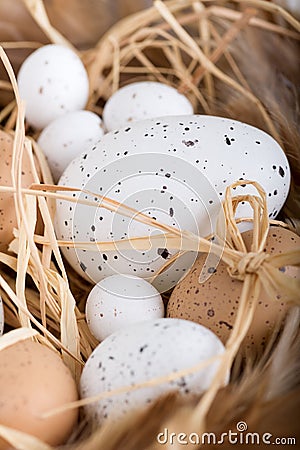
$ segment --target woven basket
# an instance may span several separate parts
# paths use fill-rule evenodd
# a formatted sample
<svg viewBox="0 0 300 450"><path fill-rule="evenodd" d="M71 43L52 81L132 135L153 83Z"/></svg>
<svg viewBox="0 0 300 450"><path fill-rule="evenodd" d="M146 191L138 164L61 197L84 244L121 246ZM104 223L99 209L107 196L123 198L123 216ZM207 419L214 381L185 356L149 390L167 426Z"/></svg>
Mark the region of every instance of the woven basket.
<svg viewBox="0 0 300 450"><path fill-rule="evenodd" d="M292 185L289 197L277 223L299 232L299 174L300 170L299 145L299 94L294 87L299 79L299 55L300 25L292 15L272 2L256 0L213 1L209 0L157 0L153 5L123 19L108 29L95 45L83 50L76 49L88 71L90 83L90 97L86 108L101 115L105 102L119 87L137 80L156 80L175 87L190 99L196 113L222 116L244 121L270 133L283 146L291 165ZM91 288L89 283L81 280L61 258L53 230L54 201L63 194L56 193L46 161L36 143L37 134L24 125L24 112L18 97L13 71L29 51L42 45L34 38L28 42L16 40L4 43L1 57L7 73L0 82L2 110L0 114L0 123L3 129L14 133L16 158L20 157L22 145L26 133L26 150L30 156L35 179L31 192L15 184L10 191L16 193L15 208L19 221L11 247L12 253L0 253L0 280L7 330L22 327L29 337L32 324L38 330L40 342L56 347L78 382L82 365L97 344L88 329L83 314L86 298ZM216 379L207 393L196 403L187 402L172 395L161 399L148 410L128 417L116 428L108 426L93 432L83 417L66 448L77 449L133 450L162 448L155 437L165 427L177 433L214 431L217 435L235 429L238 422L244 422L258 433L270 432L278 436L291 436L300 439L297 418L300 408L299 368L297 358L300 349L299 312L297 306L288 317L281 333L261 356L248 355L246 362L238 348L223 360L232 366L231 381L225 389ZM74 48L73 41L81 48L87 45L86 41L68 40L49 21L43 1L24 1L32 18L44 33L40 41L58 43ZM245 313L232 331L238 340L248 327ZM43 284L59 312L48 307L46 292L38 288ZM191 237L183 235L187 246L194 248L195 243ZM36 237L35 223L38 219L42 224L42 232ZM203 239L197 250L207 251L209 242ZM28 248L31 256L27 264L21 259ZM24 291L21 281L26 273L30 275ZM24 442L22 449L39 448L30 444ZM245 292L245 302L250 299L251 289ZM263 220L256 225L263 228L269 225ZM247 448L246 444L239 443L236 448ZM229 186L227 201L232 202ZM293 298L293 303L299 305L299 298ZM86 17L93 18L93 9ZM15 166L16 179L20 168ZM215 448L212 444L200 448ZM168 445L164 448L181 448ZM264 195L257 185L259 195Z"/></svg>

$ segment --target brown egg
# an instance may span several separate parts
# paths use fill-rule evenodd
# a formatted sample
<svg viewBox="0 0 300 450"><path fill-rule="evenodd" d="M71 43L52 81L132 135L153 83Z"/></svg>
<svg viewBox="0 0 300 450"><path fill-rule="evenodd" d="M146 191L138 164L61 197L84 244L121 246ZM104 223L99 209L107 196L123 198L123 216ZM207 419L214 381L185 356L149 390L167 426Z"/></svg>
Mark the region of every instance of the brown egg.
<svg viewBox="0 0 300 450"><path fill-rule="evenodd" d="M17 226L17 220L15 212L15 208L13 194L0 192L0 251L7 251L8 245L13 238L13 228ZM13 137L0 129L0 186L12 186L11 170L12 164L13 142ZM34 180L29 160L26 154L24 153L22 172L22 186L27 187L34 182Z"/></svg>
<svg viewBox="0 0 300 450"><path fill-rule="evenodd" d="M167 316L190 320L202 324L210 329L225 343L229 336L235 321L241 293L243 282L230 277L226 269L227 265L221 261L217 267L207 268L211 275L204 283L199 284L199 277L207 256L206 254L201 254L185 278L176 287L172 293L167 308ZM258 346L264 347L276 324L281 322L285 316L289 306L278 299L272 301L262 287L257 308L251 325L244 343L247 347ZM271 227L267 240L266 251L270 254L279 254L300 247L300 237L288 230L280 227ZM291 267L281 268L288 276L300 278L300 268ZM249 250L252 240L252 231L248 231L242 234L246 245Z"/></svg>
<svg viewBox="0 0 300 450"><path fill-rule="evenodd" d="M46 419L41 419L40 414L70 402L77 400L78 396L76 385L71 373L56 353L47 347L31 340L26 340L0 351L0 424L28 433L53 446L60 445L64 443L72 431L78 417L77 408ZM6 450L10 448L9 444L0 439L0 450Z"/></svg>

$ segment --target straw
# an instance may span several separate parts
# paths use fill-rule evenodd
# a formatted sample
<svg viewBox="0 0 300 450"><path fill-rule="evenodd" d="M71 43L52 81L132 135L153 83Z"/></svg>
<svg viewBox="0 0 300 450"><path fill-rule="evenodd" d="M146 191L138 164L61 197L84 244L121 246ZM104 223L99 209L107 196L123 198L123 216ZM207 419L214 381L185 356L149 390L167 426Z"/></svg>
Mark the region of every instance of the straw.
<svg viewBox="0 0 300 450"><path fill-rule="evenodd" d="M44 4L42 0L22 0L24 4L33 18L51 42L57 44L69 47L74 51L77 51L68 40L51 25L46 12Z"/></svg>

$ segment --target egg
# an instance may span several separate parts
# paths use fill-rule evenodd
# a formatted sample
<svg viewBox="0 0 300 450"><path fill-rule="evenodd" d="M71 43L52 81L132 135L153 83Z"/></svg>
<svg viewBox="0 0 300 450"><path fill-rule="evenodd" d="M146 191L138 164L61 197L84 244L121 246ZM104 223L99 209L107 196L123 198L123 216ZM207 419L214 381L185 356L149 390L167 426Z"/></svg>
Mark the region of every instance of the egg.
<svg viewBox="0 0 300 450"><path fill-rule="evenodd" d="M213 331L221 340L225 344L235 323L243 282L230 277L226 269L226 264L222 261L216 266L212 263L206 263L207 254L201 254L186 277L174 289L168 303L167 312L168 317L191 320L207 327ZM287 304L279 299L271 299L263 286L252 323L249 329L243 345L249 348L264 348L276 325L282 322L289 308ZM300 246L300 237L289 230L279 227L271 227L268 235L265 251L270 254L280 254L286 251L294 250ZM291 277L300 278L300 269L290 266L279 269ZM252 242L253 232L250 230L241 234L249 251ZM210 275L205 283L199 283L201 270Z"/></svg>
<svg viewBox="0 0 300 450"><path fill-rule="evenodd" d="M13 228L17 228L17 219L15 211L14 195L7 192L0 192L0 251L5 253L8 249L8 245L13 240ZM13 145L13 137L9 134L1 130L0 131L0 158L1 162L0 167L0 186L12 187L12 178L11 173L12 167ZM21 174L22 186L25 188L29 187L35 180L32 172L29 158L24 151L23 156L22 169Z"/></svg>
<svg viewBox="0 0 300 450"><path fill-rule="evenodd" d="M267 192L267 202L271 218L275 218L287 197L290 181L290 171L286 156L274 139L262 131L240 122L218 117L191 115L193 116L167 117L138 122L119 130L106 134L96 145L71 162L59 181L59 186L70 186L108 197L140 212L153 220L153 226L138 222L131 217L109 211L101 206L100 199L85 192L64 193L76 200L95 201L96 207L58 199L55 223L57 237L74 243L119 240L159 233L155 226L156 220L180 230L187 230L201 236L207 236L215 230L216 223L227 186L239 179L257 180ZM168 268L157 276L153 283L160 293L175 286L198 256L196 252L188 252L170 264L170 259L177 251L166 246L138 251L133 249L121 250L116 242L115 250L110 252L68 247L63 248L64 256L76 271L94 284L108 276L120 273L138 276L149 280L168 262ZM252 185L243 185L234 190L236 194L258 194ZM238 207L237 217L252 216L253 212L247 203Z"/></svg>
<svg viewBox="0 0 300 450"><path fill-rule="evenodd" d="M189 100L182 94L180 94L174 87L158 82L142 81L126 85L118 90L109 98L104 107L103 114L103 119L107 130L110 131L123 127L136 121L163 116L174 115L193 114L193 107Z"/></svg>
<svg viewBox="0 0 300 450"><path fill-rule="evenodd" d="M220 340L210 331L203 326L187 321L176 319L166 319L162 318L139 323L126 327L111 335L98 345L89 358L83 370L80 382L81 397L85 398L98 395L105 392L145 382L154 378L168 375L178 371L190 368L213 357L221 356L224 351L224 347ZM114 395L85 406L86 415L93 423L101 425L107 419L117 421L129 413L140 410L151 404L162 395L171 392L177 392L189 399L199 395L208 388L219 366L220 359L217 359L194 373L186 375L174 380ZM228 380L227 376L224 383Z"/></svg>
<svg viewBox="0 0 300 450"><path fill-rule="evenodd" d="M74 158L83 152L85 148L89 148L92 144L97 142L103 135L102 121L100 117L94 113L89 111L82 110L69 113L57 118L42 130L37 142L45 155L55 182L57 182L64 170Z"/></svg>
<svg viewBox="0 0 300 450"><path fill-rule="evenodd" d="M69 370L55 352L47 347L31 340L26 340L1 350L0 361L0 399L0 424L32 435L49 444L54 446L63 444L69 436L77 422L78 411L74 409L65 412L48 418L41 418L42 414L72 401L77 400L78 396L75 382ZM0 444L0 450L6 450L11 447L2 440Z"/></svg>
<svg viewBox="0 0 300 450"><path fill-rule="evenodd" d="M1 296L0 297L0 337L3 333L4 329L4 322L5 324L4 317L4 313L3 302Z"/></svg>
<svg viewBox="0 0 300 450"><path fill-rule="evenodd" d="M95 337L100 341L124 326L134 323L157 318L162 318L164 315L164 304L160 294L152 285L142 278L119 274L107 277L93 287L87 299L86 306L86 319L90 330Z"/></svg>
<svg viewBox="0 0 300 450"><path fill-rule="evenodd" d="M29 55L22 64L17 77L20 96L25 102L25 115L28 122L37 129L41 129L60 116L69 112L84 109L88 98L89 90L89 84L87 72L79 57L74 51L61 45L54 44L50 44L41 47Z"/></svg>

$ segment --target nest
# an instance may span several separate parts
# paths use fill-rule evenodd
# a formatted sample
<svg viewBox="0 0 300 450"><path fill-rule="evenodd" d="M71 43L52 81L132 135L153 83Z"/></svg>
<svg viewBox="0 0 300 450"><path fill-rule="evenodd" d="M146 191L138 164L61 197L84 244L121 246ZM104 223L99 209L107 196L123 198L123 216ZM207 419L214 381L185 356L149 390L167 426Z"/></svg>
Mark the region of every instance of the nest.
<svg viewBox="0 0 300 450"><path fill-rule="evenodd" d="M292 191L276 225L299 229L299 154L299 97L295 87L299 74L298 60L300 24L288 12L272 3L258 0L211 1L173 0L164 2L157 0L153 6L125 18L110 29L93 48L77 51L89 72L90 94L87 108L101 115L106 99L121 86L139 80L155 80L173 86L188 97L197 113L223 116L244 121L267 131L283 146L292 168ZM36 42L3 43L1 58L10 79L0 81L0 88L15 95L1 110L0 119L2 127L14 135L13 182L11 187L0 186L0 191L13 193L18 224L9 252L0 254L1 267L0 278L1 292L5 305L6 326L13 330L0 349L18 340L33 337L59 351L78 382L83 364L97 344L88 329L83 314L86 297L92 286L78 278L61 257L53 226L55 199L64 197L62 192L57 193L43 155L35 142L38 135L24 126L24 108L19 96L13 69L4 49L36 48L42 45ZM239 349L253 316L258 285L268 281L257 270L244 276L244 287L238 315L219 370L209 389L197 403L187 403L174 396L164 397L148 410L127 418L116 429L107 425L93 434L83 419L67 446L73 449L153 449L162 447L155 438L164 427L177 431L201 433L208 430L219 434L234 428L241 419L258 432L267 430L283 436L296 436L298 430L296 417L300 404L299 368L297 360L300 340L299 327L300 319L297 307L288 317L279 337L274 335L274 339L262 355L247 355L247 361ZM258 196L235 199L231 196L233 186L228 186L225 207L228 229L233 242L239 234L233 215L238 201L249 201L254 211L254 228L262 243L269 226L264 193L257 185ZM75 47L50 24L42 1L24 2L34 19L51 42ZM185 250L211 251L211 241L183 232L178 233L162 224L154 223L168 239ZM29 158L35 182L28 190L21 187L19 175L24 151ZM286 300L299 305L298 285L292 286L280 276L275 282L283 290ZM21 442L25 449L44 448L36 439L26 440L11 431L10 438L13 445ZM233 248L225 248L223 259L233 269L237 267L238 244ZM285 255L281 263L299 265L299 252ZM228 387L222 387L222 378L227 368L231 368L231 379ZM270 276L274 275L272 263L261 262ZM37 235L35 227L39 217L43 224L43 232ZM149 243L149 238L141 238L137 244L141 248ZM109 199L102 199L104 207L114 207ZM102 243L100 247L109 251L113 243ZM126 205L117 205L118 213L126 209ZM83 401L65 408L82 406ZM159 245L158 238L153 238L153 245ZM150 380L157 384L163 380Z"/></svg>

